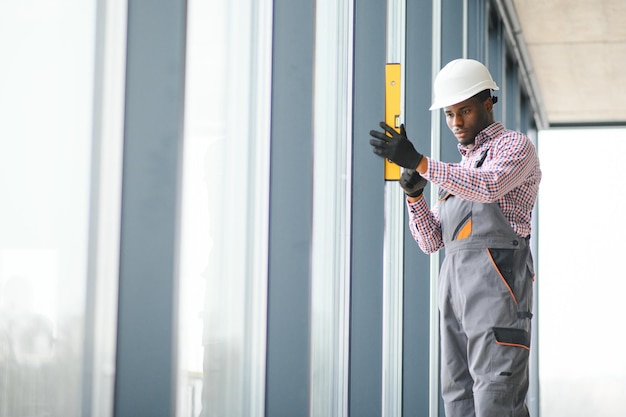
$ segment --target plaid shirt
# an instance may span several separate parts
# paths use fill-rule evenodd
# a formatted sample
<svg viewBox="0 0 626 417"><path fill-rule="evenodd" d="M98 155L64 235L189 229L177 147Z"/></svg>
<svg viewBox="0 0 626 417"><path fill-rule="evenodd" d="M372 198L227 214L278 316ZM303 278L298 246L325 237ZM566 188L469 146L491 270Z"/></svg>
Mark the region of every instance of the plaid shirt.
<svg viewBox="0 0 626 417"><path fill-rule="evenodd" d="M531 215L536 199L541 178L541 172L535 148L531 141L522 133L505 129L501 123L497 122L480 131L475 140L475 146L471 149L458 145L462 158L461 163L445 163L428 158L428 171L421 176L460 198L479 203L488 203L497 202L516 234L521 237L529 237L531 230ZM407 202L410 220L410 228L414 238L425 253L432 253L444 246L437 204L431 211L423 197L414 203Z"/></svg>

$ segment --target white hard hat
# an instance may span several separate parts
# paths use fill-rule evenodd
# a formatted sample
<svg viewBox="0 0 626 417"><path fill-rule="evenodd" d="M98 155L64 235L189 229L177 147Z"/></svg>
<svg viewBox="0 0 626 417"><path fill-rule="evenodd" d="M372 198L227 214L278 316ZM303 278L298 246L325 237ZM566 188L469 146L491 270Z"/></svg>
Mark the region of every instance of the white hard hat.
<svg viewBox="0 0 626 417"><path fill-rule="evenodd" d="M459 103L469 98L486 89L499 90L499 88L493 80L489 71L483 64L475 60L469 59L456 59L447 64L438 74L434 82L434 101L429 110L438 109Z"/></svg>

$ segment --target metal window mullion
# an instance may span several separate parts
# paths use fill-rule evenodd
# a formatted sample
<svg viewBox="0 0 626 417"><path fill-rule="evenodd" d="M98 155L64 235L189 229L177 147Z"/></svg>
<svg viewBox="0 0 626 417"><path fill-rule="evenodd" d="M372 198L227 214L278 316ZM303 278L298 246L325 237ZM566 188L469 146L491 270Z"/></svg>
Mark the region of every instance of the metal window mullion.
<svg viewBox="0 0 626 417"><path fill-rule="evenodd" d="M120 253L116 370L115 376L114 415L120 417L135 415L170 416L176 413L176 333L177 267L182 149L185 64L186 0L176 0L155 3L129 0L128 7L126 81Z"/></svg>
<svg viewBox="0 0 626 417"><path fill-rule="evenodd" d="M96 45L92 163L88 273L85 331L87 345L85 349L84 366L82 415L109 417L112 413L113 399L113 382L115 355L115 335L119 261L122 159L123 137L126 35L127 0L98 1Z"/></svg>
<svg viewBox="0 0 626 417"><path fill-rule="evenodd" d="M264 417L265 411L266 346L267 340L268 262L269 219L270 149L270 113L267 109L271 107L272 30L273 2L269 0L250 0L253 46L249 49L252 51L250 76L251 80L250 91L254 92L251 99L249 135L250 151L248 157L250 168L247 181L251 188L249 195L252 203L247 206L247 217L249 224L250 238L247 243L247 258L246 287L248 291L248 305L245 317L247 325L245 334L248 339L246 345L245 378L248 384L245 388L243 410L244 415L252 417Z"/></svg>
<svg viewBox="0 0 626 417"><path fill-rule="evenodd" d="M350 250L351 205L352 109L353 1L349 0L335 1L317 1L316 8L314 83L313 159L314 163L312 248L311 261L311 351L310 416L348 417L349 326Z"/></svg>
<svg viewBox="0 0 626 417"><path fill-rule="evenodd" d="M438 299L438 287L440 263L440 256L438 251L430 255L430 323L429 372L429 417L439 417L439 364L440 360L439 353L439 322ZM433 21L432 70L433 80L441 68L442 52L442 7L441 0L433 0ZM441 157L441 111L431 111L431 156L438 161ZM431 207L437 203L438 194L437 187L431 184L430 203Z"/></svg>
<svg viewBox="0 0 626 417"><path fill-rule="evenodd" d="M541 295L538 284L539 279L536 278L533 283L533 296L534 300L532 313L535 318L531 328L531 347L529 361L529 387L527 395L527 403L531 416L540 416L540 401L539 368L539 346L540 342L537 321L540 312L539 307L539 299ZM532 232L530 243L531 250L536 273L539 260L538 240L540 232L539 227L539 207L540 201L537 201L532 212ZM536 127L532 121L528 120L526 123L527 127L527 134L539 152L538 132ZM531 118L530 109L527 113L527 118ZM526 105L530 107L530 103Z"/></svg>
<svg viewBox="0 0 626 417"><path fill-rule="evenodd" d="M404 195L396 181L385 182L384 207L385 217L383 251L383 328L382 417L401 417L402 411L403 305L403 266L404 230ZM406 33L406 0L388 0L387 5L387 63L399 63L401 67L401 85L400 122L404 123L405 93L405 55Z"/></svg>
<svg viewBox="0 0 626 417"><path fill-rule="evenodd" d="M469 20L468 5L468 0L463 0L462 3L462 58L469 58L469 36L468 29L469 25L468 18Z"/></svg>

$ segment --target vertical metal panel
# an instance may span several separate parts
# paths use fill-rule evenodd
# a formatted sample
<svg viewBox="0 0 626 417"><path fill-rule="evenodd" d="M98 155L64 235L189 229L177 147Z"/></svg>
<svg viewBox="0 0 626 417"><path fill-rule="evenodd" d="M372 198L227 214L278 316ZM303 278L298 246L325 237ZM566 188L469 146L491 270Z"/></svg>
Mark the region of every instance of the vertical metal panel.
<svg viewBox="0 0 626 417"><path fill-rule="evenodd" d="M351 194L352 131L352 65L353 7L352 0L318 0L316 4L314 85L313 206L312 248L311 259L311 386L310 415L322 417L347 417L348 408L349 321Z"/></svg>
<svg viewBox="0 0 626 417"><path fill-rule="evenodd" d="M534 280L533 287L534 300L533 309L534 322L532 322L531 335L531 346L529 362L529 389L527 395L527 403L529 410L531 416L540 416L540 398L539 375L539 343L538 336L539 300L540 294L538 284L539 279ZM533 116L531 102L526 96L522 103L522 120L526 125L525 132L537 148L538 146L538 130ZM538 256L539 252L538 247L538 242L540 231L538 225L538 204L535 204L532 215L532 231L530 244L536 273L539 262Z"/></svg>
<svg viewBox="0 0 626 417"><path fill-rule="evenodd" d="M428 415L429 401L429 324L430 300L429 296L430 280L430 270L429 257L421 252L413 238L407 225L406 210L403 206L405 217L403 226L404 236L403 306L402 415L406 417L422 417ZM430 156L431 113L428 109L431 103L432 56L432 0L413 0L406 3L406 26L405 91L405 121L409 137L418 150ZM425 191L427 197L433 190L429 185Z"/></svg>
<svg viewBox="0 0 626 417"><path fill-rule="evenodd" d="M531 123L531 119L532 115L531 111L532 109L527 95L525 95L522 90L520 100L520 130L528 135L531 129L532 124Z"/></svg>
<svg viewBox="0 0 626 417"><path fill-rule="evenodd" d="M368 417L380 416L382 404L381 400L382 384L382 296L382 271L384 198L384 165L380 158L373 154L368 143L369 133L384 116L385 25L383 20L386 13L385 2L373 0L355 0L354 88L353 159L352 206L351 323L349 404L350 416Z"/></svg>
<svg viewBox="0 0 626 417"><path fill-rule="evenodd" d="M403 276L402 272L403 260L403 223L405 211L403 193L401 189L395 181L387 181L385 185L385 216L383 259L383 295L382 374L382 417L395 417L401 415L402 393L402 348ZM387 63L393 63L400 64L400 103L385 103L388 108L398 106L400 118L400 123L404 123L405 72L406 4L405 0L387 0ZM391 95L387 92L386 100L391 99ZM391 87L386 86L387 90Z"/></svg>
<svg viewBox="0 0 626 417"><path fill-rule="evenodd" d="M268 255L270 199L270 178L271 108L271 52L272 46L273 4L272 0L249 0L254 18L252 27L255 44L251 87L255 92L250 108L251 116L249 165L250 163L249 182L254 185L254 193L251 200L255 203L248 208L248 218L254 222L252 238L248 248L251 258L251 270L248 274L248 282L250 286L250 304L248 320L252 323L248 342L254 346L247 346L248 367L243 377L248 383L249 394L244 399L243 413L249 417L260 417L264 415L265 407L265 395L268 296ZM235 112L232 125L236 123L237 117Z"/></svg>
<svg viewBox="0 0 626 417"><path fill-rule="evenodd" d="M275 0L274 15L272 97L269 256L268 291L268 314L266 415L276 417L306 416L309 412L309 348L310 268L312 209L312 129L314 21L314 0Z"/></svg>
<svg viewBox="0 0 626 417"><path fill-rule="evenodd" d="M506 111L506 116L507 128L514 130L521 130L520 109L521 92L519 74L519 65L515 64L512 57L508 57L506 60L506 77L503 90L506 105L504 107Z"/></svg>
<svg viewBox="0 0 626 417"><path fill-rule="evenodd" d="M127 13L127 0L98 1L95 71L94 109L90 214L88 277L86 300L84 370L83 387L83 414L95 417L107 417L112 415L114 382L116 314L118 285L121 208L123 130L124 118L124 101Z"/></svg>
<svg viewBox="0 0 626 417"><path fill-rule="evenodd" d="M438 299L438 291L440 252L430 254L430 282L429 303L430 307L429 328L429 405L429 417L437 417L443 409L440 405L440 341ZM436 77L442 66L442 0L433 0L432 18L433 22L432 41L432 80ZM441 111L431 111L431 156L436 159L441 159L441 132L442 126ZM437 188L431 185L430 200L431 208L437 201ZM434 93L430 94L434 99Z"/></svg>
<svg viewBox="0 0 626 417"><path fill-rule="evenodd" d="M486 64L494 80L500 87L504 82L504 40L503 25L496 12L495 9L491 9L490 15L488 18L489 23L487 60ZM504 117L504 100L502 90L495 93L500 99L499 103L493 107L494 117L495 120L505 122Z"/></svg>
<svg viewBox="0 0 626 417"><path fill-rule="evenodd" d="M455 2L442 1L441 38L441 68L452 60L463 57L463 40L465 35L463 32L463 8ZM446 122L442 118L441 123L441 160L448 162L457 162L461 159L456 145L457 141L448 128ZM437 111L441 114L442 110Z"/></svg>
<svg viewBox="0 0 626 417"><path fill-rule="evenodd" d="M128 11L128 43L122 203L116 382L114 411L116 417L147 415L155 417L172 415L175 411L175 318L178 212L183 115L186 2L182 0L158 1L130 0Z"/></svg>
<svg viewBox="0 0 626 417"><path fill-rule="evenodd" d="M488 27L487 23L488 19L487 12L486 0L473 0L468 2L468 7L466 19L467 33L466 31L467 47L465 57L477 60L484 63L486 56L487 35Z"/></svg>
<svg viewBox="0 0 626 417"><path fill-rule="evenodd" d="M402 393L402 367L403 279L402 269L403 265L403 256L404 198L402 190L396 181L385 183L385 222L383 244L383 286L382 290L383 308L382 359L382 417L389 417L401 415Z"/></svg>

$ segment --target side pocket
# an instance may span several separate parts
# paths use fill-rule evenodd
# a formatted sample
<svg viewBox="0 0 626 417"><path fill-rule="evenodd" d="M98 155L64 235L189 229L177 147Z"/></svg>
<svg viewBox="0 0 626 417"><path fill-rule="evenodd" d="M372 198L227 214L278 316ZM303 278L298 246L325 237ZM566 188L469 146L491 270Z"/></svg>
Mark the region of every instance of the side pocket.
<svg viewBox="0 0 626 417"><path fill-rule="evenodd" d="M510 385L520 386L528 382L528 363L530 351L530 338L529 334L526 330L519 328L505 328L497 327L492 328L495 342L490 351L490 380L492 383L490 390L495 391L502 390L506 390L505 386Z"/></svg>
<svg viewBox="0 0 626 417"><path fill-rule="evenodd" d="M492 329L493 330L496 343L500 345L506 346L519 347L528 350L530 349L530 336L528 332L524 329L512 328L501 328L497 327Z"/></svg>
<svg viewBox="0 0 626 417"><path fill-rule="evenodd" d="M509 291L515 303L515 304L519 304L513 290L515 277L514 273L515 269L515 249L497 249L487 248L488 255L492 263L498 274Z"/></svg>
<svg viewBox="0 0 626 417"><path fill-rule="evenodd" d="M535 281L536 277L536 275L534 269L534 265L533 261L532 256L528 256L527 259L526 266L527 264L527 269L530 275L533 282Z"/></svg>

